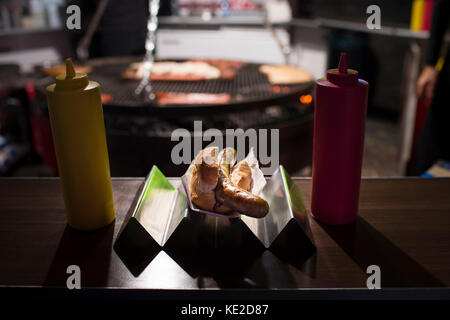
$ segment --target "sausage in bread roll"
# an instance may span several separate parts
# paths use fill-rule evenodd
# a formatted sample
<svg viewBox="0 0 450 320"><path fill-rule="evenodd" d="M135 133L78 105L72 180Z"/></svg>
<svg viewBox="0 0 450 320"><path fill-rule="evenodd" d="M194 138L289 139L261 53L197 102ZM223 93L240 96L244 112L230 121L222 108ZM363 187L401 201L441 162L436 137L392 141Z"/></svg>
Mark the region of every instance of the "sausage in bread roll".
<svg viewBox="0 0 450 320"><path fill-rule="evenodd" d="M196 205L202 209L219 213L226 214L236 211L246 215L259 218L263 217L268 213L269 207L267 202L260 197L255 195L250 192L252 185L252 174L248 163L244 160L235 165L236 159L235 149L227 148L219 152L218 147L210 147L201 150L194 160L194 166L190 186L190 191L191 201Z"/></svg>

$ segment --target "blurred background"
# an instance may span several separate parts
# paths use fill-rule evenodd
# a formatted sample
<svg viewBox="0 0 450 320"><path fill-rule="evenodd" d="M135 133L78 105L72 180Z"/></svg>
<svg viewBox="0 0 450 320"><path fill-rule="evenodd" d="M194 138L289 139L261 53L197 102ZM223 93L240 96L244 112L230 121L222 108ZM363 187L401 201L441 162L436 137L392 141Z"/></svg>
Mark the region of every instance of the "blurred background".
<svg viewBox="0 0 450 320"><path fill-rule="evenodd" d="M424 54L429 34L429 23L417 23L417 5L416 1L316 0L267 1L257 0L190 0L160 1L157 25L155 56L157 60L191 61L195 60L212 61L217 65L224 61L232 61L244 64L232 79L213 80L200 85L187 81L154 82L154 87L160 91L226 93L231 95L231 100L220 105L203 106L184 104L151 106L136 102L132 92L139 81L123 79L123 73L134 62L141 61L145 51L150 1L142 0L129 1L111 0L87 1L41 0L0 0L0 176L58 176L45 96L45 87L54 81L60 63L67 57L72 57L78 66L102 86L104 113L112 176L145 176L153 164L158 165L167 176L180 176L187 166L176 166L170 160L170 152L176 143L170 139L173 129L182 128L193 131L193 120L203 120L203 129L250 128L278 128L280 132L280 161L293 176L310 176L312 159L314 83L292 86L282 86L268 82L258 71L260 65L293 65L307 71L315 79L325 76L328 68L337 68L340 52L346 52L350 68L358 70L361 78L369 82L370 87L363 168L363 177L400 176L411 174L416 150L430 100L417 98L415 91L416 82L424 63ZM374 4L381 8L381 29L369 29L366 24L368 6ZM66 9L71 5L78 5L81 13L81 29L69 30L66 23L73 12ZM422 20L431 15L426 1L422 1Z"/></svg>

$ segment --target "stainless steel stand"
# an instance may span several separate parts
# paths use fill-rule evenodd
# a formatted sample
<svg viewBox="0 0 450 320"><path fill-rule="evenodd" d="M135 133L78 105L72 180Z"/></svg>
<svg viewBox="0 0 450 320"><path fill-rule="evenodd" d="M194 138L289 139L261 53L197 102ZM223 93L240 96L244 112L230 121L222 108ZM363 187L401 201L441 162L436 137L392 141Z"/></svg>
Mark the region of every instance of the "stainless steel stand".
<svg viewBox="0 0 450 320"><path fill-rule="evenodd" d="M193 276L223 269L225 263L228 269L234 266L234 271L245 272L260 255L267 249L284 261L300 268L303 261L313 253L315 248L309 225L309 217L299 190L281 165L262 190L262 196L269 202L270 210L265 218L260 219L244 216L237 218L223 218L190 211L184 189L179 179L169 181L155 165L147 178L131 217L114 245L115 251L135 276L140 274L160 250L164 250L187 272Z"/></svg>

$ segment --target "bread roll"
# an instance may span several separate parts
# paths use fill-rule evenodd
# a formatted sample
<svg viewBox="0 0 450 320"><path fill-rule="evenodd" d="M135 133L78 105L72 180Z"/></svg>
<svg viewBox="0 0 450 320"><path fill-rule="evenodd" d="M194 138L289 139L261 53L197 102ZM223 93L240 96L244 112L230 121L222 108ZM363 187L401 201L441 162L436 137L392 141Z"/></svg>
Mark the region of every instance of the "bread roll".
<svg viewBox="0 0 450 320"><path fill-rule="evenodd" d="M235 161L235 151L230 148L226 148L219 153L219 149L216 147L208 147L199 152L194 160L194 167L190 187L191 201L200 208L205 210L212 211L223 214L228 214L234 211L233 210L216 201L215 190L218 182L219 168L219 157L226 156L229 163L233 165Z"/></svg>
<svg viewBox="0 0 450 320"><path fill-rule="evenodd" d="M270 83L274 85L291 84L303 83L312 81L313 79L312 75L307 71L297 67L290 65L262 65L259 70L261 73L266 74Z"/></svg>
<svg viewBox="0 0 450 320"><path fill-rule="evenodd" d="M197 206L202 209L223 214L228 214L236 211L254 217L260 218L265 216L269 211L268 203L260 197L255 195L250 192L253 183L252 174L249 164L244 160L234 166L236 159L236 153L234 149L228 148L224 149L219 153L218 147L210 147L202 150L195 158L193 162L192 178L190 184L190 193L191 201Z"/></svg>
<svg viewBox="0 0 450 320"><path fill-rule="evenodd" d="M199 152L194 160L194 166L190 186L190 191L191 201L200 208L206 210L213 211L216 203L215 194L215 190L218 180L218 159L219 151L217 147L208 147Z"/></svg>
<svg viewBox="0 0 450 320"><path fill-rule="evenodd" d="M232 172L231 177L231 181L237 186L247 191L250 191L252 187L252 182L253 182L251 169L247 162L248 161L243 160L234 166Z"/></svg>

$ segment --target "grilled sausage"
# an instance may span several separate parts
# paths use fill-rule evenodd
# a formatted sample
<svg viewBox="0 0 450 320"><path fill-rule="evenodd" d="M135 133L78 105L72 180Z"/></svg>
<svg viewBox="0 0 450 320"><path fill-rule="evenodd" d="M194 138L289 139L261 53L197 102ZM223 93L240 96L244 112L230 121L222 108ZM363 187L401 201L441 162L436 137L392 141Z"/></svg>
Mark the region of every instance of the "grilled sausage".
<svg viewBox="0 0 450 320"><path fill-rule="evenodd" d="M234 185L232 182L230 176L231 168L234 163L234 149L227 148L223 150L219 156L219 176L215 194L216 196L216 200L228 207L233 209L243 214L257 218L261 218L267 215L269 208L268 203L262 198Z"/></svg>

